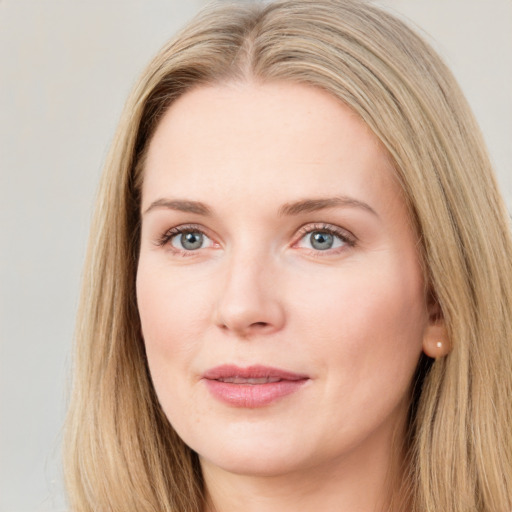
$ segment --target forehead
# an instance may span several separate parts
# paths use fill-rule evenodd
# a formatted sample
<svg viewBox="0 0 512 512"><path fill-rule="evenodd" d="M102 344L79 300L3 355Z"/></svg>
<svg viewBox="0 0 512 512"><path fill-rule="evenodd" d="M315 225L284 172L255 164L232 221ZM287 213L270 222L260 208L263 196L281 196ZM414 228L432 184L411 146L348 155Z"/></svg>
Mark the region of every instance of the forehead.
<svg viewBox="0 0 512 512"><path fill-rule="evenodd" d="M366 199L388 192L394 196L398 191L388 153L358 115L329 93L306 85L284 82L260 84L243 82L198 87L186 93L170 106L156 130L150 143L146 161L143 188L143 204L161 193L202 195L201 200L221 198L230 192L240 194L241 190L263 193L264 189L272 190L272 198L281 190L281 201L293 200L307 192L308 196L332 194L367 195Z"/></svg>

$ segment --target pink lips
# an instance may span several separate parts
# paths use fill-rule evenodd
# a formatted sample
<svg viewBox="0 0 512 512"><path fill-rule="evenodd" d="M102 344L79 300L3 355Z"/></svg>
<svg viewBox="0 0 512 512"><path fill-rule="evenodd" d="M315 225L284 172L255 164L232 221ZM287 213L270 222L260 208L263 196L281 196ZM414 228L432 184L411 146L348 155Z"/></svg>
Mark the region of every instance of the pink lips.
<svg viewBox="0 0 512 512"><path fill-rule="evenodd" d="M232 365L222 365L209 370L203 375L203 379L209 390L216 398L223 402L236 407L254 408L266 406L278 399L295 392L309 379L307 376L294 373L275 368L263 366L252 366L243 368Z"/></svg>

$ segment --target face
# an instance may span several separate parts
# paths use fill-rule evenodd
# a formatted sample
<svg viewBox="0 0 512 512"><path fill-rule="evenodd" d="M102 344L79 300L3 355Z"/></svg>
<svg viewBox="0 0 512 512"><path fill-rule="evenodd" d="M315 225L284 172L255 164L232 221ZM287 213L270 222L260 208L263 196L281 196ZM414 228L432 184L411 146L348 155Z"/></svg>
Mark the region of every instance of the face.
<svg viewBox="0 0 512 512"><path fill-rule="evenodd" d="M367 126L349 109L324 91L298 84L280 83L257 85L248 83L198 87L179 98L163 117L150 144L143 183L141 247L137 278L137 298L151 376L163 410L182 439L199 454L203 466L244 474L275 475L304 469L365 460L389 449L392 436L407 414L410 384L430 325L416 239L387 155Z"/></svg>

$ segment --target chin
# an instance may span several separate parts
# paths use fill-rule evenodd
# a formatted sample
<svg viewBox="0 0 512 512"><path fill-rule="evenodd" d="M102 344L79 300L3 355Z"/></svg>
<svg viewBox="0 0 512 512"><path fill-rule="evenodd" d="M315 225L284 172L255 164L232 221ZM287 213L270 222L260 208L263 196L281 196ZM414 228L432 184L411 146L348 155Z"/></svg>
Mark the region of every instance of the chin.
<svg viewBox="0 0 512 512"><path fill-rule="evenodd" d="M184 440L199 456L202 467L215 466L224 471L235 474L267 477L281 475L295 470L302 466L307 465L307 448L302 442L302 449L298 449L298 445L284 433L251 433L246 433L240 436L236 436L226 431L223 435L205 436L198 442Z"/></svg>
<svg viewBox="0 0 512 512"><path fill-rule="evenodd" d="M230 451L229 453L214 453L209 457L202 457L200 454L200 460L202 468L207 471L209 466L213 466L222 470L233 474L257 477L275 477L293 472L305 465L288 454L284 453L269 452L259 449L247 450L243 453Z"/></svg>

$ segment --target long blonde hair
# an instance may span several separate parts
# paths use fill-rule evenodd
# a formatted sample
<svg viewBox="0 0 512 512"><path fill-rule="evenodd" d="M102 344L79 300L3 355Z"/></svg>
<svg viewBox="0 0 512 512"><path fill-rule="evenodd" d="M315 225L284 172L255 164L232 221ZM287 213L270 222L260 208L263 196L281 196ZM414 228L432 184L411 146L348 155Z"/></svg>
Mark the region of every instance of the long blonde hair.
<svg viewBox="0 0 512 512"><path fill-rule="evenodd" d="M217 3L203 12L154 58L128 99L102 178L95 217L92 225L76 334L77 344L74 365L74 382L65 439L65 470L72 511L200 512L203 507L203 486L197 457L177 436L163 414L154 392L146 362L135 297L135 283L139 238L139 205L145 150L162 115L175 99L197 85L233 80L292 81L323 88L349 106L363 119L388 150L421 240L419 248L429 289L442 311L452 346L451 354L424 365L415 385L416 393L407 439L407 460L401 492L416 512L512 511L512 244L507 211L499 194L480 132L454 78L433 50L401 21L362 0L283 0L270 3Z"/></svg>

